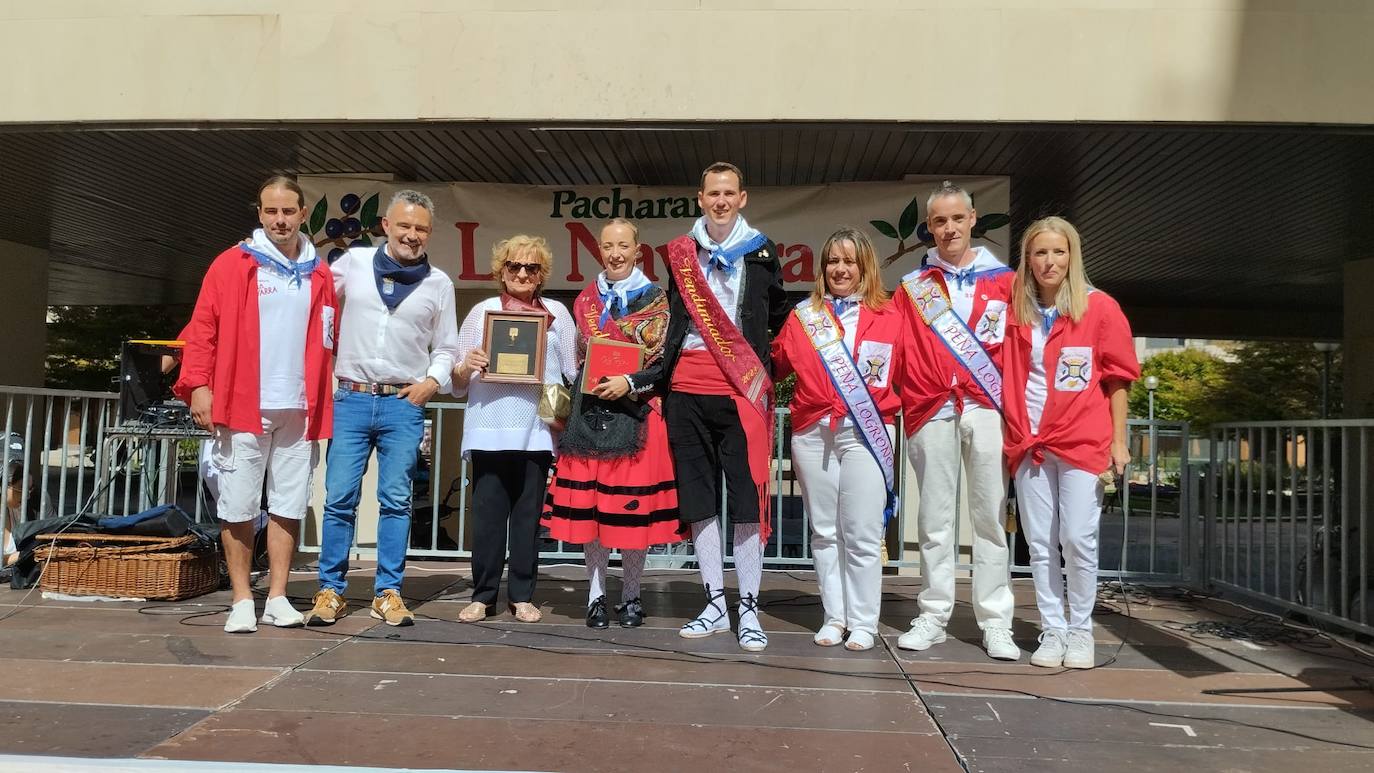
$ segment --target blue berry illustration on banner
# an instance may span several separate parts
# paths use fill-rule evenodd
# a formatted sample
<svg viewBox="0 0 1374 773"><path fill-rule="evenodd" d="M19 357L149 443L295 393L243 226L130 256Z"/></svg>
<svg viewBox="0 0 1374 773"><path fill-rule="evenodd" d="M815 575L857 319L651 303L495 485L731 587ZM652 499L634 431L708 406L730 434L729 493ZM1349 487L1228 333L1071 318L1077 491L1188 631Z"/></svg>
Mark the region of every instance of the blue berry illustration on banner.
<svg viewBox="0 0 1374 773"><path fill-rule="evenodd" d="M365 199L357 193L350 192L340 196L337 202L338 214L331 214L328 196L322 196L313 207L305 228L318 250L325 253L329 262L334 262L348 249L358 247L372 247L384 234L379 213L380 193L373 193Z"/></svg>

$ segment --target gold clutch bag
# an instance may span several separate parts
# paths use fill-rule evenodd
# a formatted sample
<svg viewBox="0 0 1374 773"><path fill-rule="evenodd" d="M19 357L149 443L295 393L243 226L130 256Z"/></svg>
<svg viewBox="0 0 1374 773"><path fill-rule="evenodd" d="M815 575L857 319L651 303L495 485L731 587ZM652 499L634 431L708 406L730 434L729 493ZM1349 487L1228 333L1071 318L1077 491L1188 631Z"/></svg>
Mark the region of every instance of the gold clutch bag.
<svg viewBox="0 0 1374 773"><path fill-rule="evenodd" d="M541 385L541 392L537 412L538 417L546 424L556 430L562 430L565 426L572 409L572 397L570 391L561 384L546 384Z"/></svg>

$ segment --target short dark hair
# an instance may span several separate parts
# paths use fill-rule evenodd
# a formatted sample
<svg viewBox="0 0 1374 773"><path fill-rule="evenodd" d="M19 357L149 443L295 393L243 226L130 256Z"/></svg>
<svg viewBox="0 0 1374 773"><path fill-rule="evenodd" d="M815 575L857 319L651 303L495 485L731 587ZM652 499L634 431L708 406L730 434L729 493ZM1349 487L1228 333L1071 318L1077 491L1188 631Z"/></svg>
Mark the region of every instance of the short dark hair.
<svg viewBox="0 0 1374 773"><path fill-rule="evenodd" d="M305 202L303 189L294 178L284 175L273 175L262 182L259 186L257 192L256 207L260 209L262 205L261 195L264 190L275 187L281 187L295 193L298 199L298 205L304 210Z"/></svg>
<svg viewBox="0 0 1374 773"><path fill-rule="evenodd" d="M736 174L740 190L744 190L744 177L742 171L735 165L727 162L717 161L705 168L701 175L700 190L704 190L706 178L709 174L729 172Z"/></svg>

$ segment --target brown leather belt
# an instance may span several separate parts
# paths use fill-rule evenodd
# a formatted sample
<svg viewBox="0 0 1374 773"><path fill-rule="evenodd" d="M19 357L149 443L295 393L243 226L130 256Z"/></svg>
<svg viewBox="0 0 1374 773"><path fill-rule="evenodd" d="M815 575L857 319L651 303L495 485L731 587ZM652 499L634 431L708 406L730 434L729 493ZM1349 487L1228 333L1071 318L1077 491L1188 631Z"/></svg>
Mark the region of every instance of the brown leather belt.
<svg viewBox="0 0 1374 773"><path fill-rule="evenodd" d="M350 391L375 395L396 395L403 389L412 385L409 384L378 384L360 383L343 380L339 380L338 384L340 388Z"/></svg>

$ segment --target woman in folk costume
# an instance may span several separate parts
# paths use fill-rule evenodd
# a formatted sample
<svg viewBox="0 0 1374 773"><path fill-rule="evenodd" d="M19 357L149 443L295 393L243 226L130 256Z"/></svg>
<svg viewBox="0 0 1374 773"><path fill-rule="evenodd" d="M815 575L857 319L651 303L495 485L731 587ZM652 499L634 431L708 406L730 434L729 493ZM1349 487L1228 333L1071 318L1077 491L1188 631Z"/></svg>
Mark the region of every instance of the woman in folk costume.
<svg viewBox="0 0 1374 773"><path fill-rule="evenodd" d="M893 376L904 326L883 285L872 243L862 231L844 227L830 236L821 251L821 265L812 295L799 304L771 346L775 377L798 374L792 401L792 459L812 529L812 552L826 621L812 639L820 646L844 645L851 651L872 649L876 638L881 592L881 546L886 521L895 508L893 423L901 405Z"/></svg>
<svg viewBox="0 0 1374 773"><path fill-rule="evenodd" d="M1092 668L1095 664L1091 615L1095 604L1098 560L1098 530L1105 472L1123 475L1130 460L1126 426L1128 388L1140 375L1129 324L1115 300L1090 285L1084 269L1079 233L1067 220L1051 216L1031 224L1022 239L1022 257L1012 285L1010 322L1001 354L1004 377L1005 452L1009 469L1014 476L1021 525L1026 537L1043 633L1030 663L1046 667Z"/></svg>
<svg viewBox="0 0 1374 773"><path fill-rule="evenodd" d="M639 583L648 546L679 541L677 491L660 398L641 391L628 374L601 376L589 395L580 380L574 391L573 409L559 447L559 454L543 520L554 540L583 545L590 590L585 625L601 629L609 626L605 584L611 549L620 549L623 571L621 602L615 609L621 627L639 627L644 619ZM636 225L617 217L601 230L600 253L605 270L576 297L573 310L583 357L593 337L642 346L645 363L661 356L669 317L667 295L636 266L640 247Z"/></svg>

